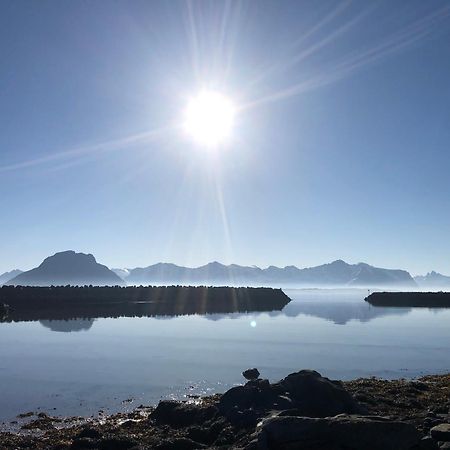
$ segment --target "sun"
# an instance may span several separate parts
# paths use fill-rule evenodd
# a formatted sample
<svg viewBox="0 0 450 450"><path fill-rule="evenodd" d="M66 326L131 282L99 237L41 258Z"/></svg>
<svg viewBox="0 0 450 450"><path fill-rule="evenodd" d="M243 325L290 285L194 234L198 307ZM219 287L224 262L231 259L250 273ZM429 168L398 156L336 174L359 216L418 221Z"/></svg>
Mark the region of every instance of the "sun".
<svg viewBox="0 0 450 450"><path fill-rule="evenodd" d="M216 147L230 137L233 125L235 114L235 107L229 98L218 92L205 90L190 99L184 112L184 130L190 136L199 144L210 149Z"/></svg>

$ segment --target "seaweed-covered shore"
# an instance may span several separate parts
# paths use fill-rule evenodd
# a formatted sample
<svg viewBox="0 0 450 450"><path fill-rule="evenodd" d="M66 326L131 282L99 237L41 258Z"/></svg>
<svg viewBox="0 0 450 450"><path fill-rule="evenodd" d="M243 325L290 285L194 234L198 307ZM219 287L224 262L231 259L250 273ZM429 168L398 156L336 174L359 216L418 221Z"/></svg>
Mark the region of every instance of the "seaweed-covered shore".
<svg viewBox="0 0 450 450"><path fill-rule="evenodd" d="M425 450L450 448L450 374L424 377L413 381L405 380L389 381L375 378L361 379L345 382L329 380L315 371L305 370L294 373L276 383L261 379L256 368L242 373L248 381L244 385L235 387L223 394L202 398L190 398L184 402L163 401L156 407L140 407L130 413L121 413L97 419L70 418L66 419L50 417L42 413L37 416L30 414L20 432L0 432L0 449L34 449L67 450L71 449L132 450L154 449L165 450L212 448L220 449L237 448L247 449L366 450Z"/></svg>

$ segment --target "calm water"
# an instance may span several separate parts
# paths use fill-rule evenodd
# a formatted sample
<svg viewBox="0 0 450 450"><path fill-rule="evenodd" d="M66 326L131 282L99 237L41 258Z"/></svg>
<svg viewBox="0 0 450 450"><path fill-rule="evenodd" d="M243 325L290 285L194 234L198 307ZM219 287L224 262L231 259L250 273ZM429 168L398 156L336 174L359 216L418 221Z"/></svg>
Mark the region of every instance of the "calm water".
<svg viewBox="0 0 450 450"><path fill-rule="evenodd" d="M367 291L285 290L293 300L282 312L270 313L144 318L132 318L37 322L0 324L0 421L11 421L19 412L44 411L60 415L94 415L101 409L107 412L134 408L140 404L156 403L160 398L181 398L188 394L222 392L232 385L244 381L240 374L247 367L258 367L264 377L275 380L301 368L314 368L328 377L346 379L373 375L390 378L413 377L429 373L442 373L450 370L450 309L433 310L413 308L375 308L362 301Z"/></svg>

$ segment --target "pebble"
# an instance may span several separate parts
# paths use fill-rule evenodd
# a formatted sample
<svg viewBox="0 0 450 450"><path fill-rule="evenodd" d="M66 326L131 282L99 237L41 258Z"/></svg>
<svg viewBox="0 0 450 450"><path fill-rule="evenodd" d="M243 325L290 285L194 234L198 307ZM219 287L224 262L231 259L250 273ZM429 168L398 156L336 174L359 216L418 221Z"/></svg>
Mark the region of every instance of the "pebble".
<svg viewBox="0 0 450 450"><path fill-rule="evenodd" d="M250 368L252 369L248 369L242 372L242 375L248 380L257 380L260 374L259 370L256 368Z"/></svg>

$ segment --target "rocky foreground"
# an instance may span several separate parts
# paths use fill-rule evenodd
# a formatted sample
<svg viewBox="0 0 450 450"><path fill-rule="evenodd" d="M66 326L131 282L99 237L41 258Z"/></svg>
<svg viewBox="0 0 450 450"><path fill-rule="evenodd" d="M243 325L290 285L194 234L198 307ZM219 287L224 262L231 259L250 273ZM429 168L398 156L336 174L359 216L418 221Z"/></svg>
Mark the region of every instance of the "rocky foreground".
<svg viewBox="0 0 450 450"><path fill-rule="evenodd" d="M246 385L234 387L222 395L188 400L184 402L162 401L156 408L140 407L131 413L114 415L104 419L77 421L49 417L42 413L23 426L19 433L0 433L0 449L35 449L66 450L70 449L129 450L157 449L161 450L196 449L237 449L254 450L258 449L347 450L417 450L450 449L450 374L439 376L429 376L413 381L401 380L389 381L373 378L342 382L330 380L311 370L303 370L289 375L281 381L272 384L260 378L257 369L250 369L242 373L247 380Z"/></svg>

